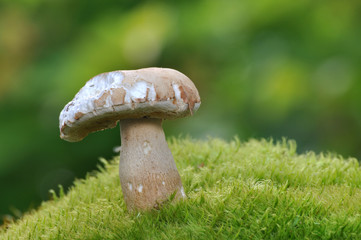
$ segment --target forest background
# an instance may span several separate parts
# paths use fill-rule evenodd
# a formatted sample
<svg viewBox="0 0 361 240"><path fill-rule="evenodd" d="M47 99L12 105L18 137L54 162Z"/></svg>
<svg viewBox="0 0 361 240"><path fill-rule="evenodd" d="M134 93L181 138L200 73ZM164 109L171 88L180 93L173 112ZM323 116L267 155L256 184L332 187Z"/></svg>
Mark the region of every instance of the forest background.
<svg viewBox="0 0 361 240"><path fill-rule="evenodd" d="M115 155L113 148L120 145L119 128L90 135L80 143L69 143L59 139L58 118L60 112L87 80L102 72L123 69L135 69L152 66L174 68L184 73L194 81L202 97L202 104L198 112L190 118L164 122L166 136L191 136L198 139L205 139L210 136L231 140L236 134L242 141L252 138L280 139L286 137L297 141L299 152L312 151L330 151L361 159L361 70L360 66L361 52L361 2L356 0L344 1L331 0L327 1L245 0L205 1L89 1L55 0L51 1L31 0L0 0L0 216L11 214L18 217L23 212L38 206L40 202L49 198L49 189L57 189L60 183L66 190L76 178L82 178L89 172L95 170L99 157L110 158Z"/></svg>

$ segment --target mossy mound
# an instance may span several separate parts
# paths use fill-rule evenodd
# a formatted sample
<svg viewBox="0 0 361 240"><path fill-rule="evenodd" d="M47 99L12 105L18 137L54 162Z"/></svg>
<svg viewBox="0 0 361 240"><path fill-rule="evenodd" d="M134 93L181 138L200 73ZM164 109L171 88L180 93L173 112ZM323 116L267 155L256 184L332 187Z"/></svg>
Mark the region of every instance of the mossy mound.
<svg viewBox="0 0 361 240"><path fill-rule="evenodd" d="M77 180L66 195L60 192L60 196L53 195L53 200L44 202L38 210L28 213L20 220L0 230L0 239L303 239L307 238L312 239L361 239L361 169L356 159L346 159L330 154L317 155L312 152L300 155L296 154L296 144L292 141L275 142L264 140L252 140L243 143L236 139L228 143L219 139L211 139L207 141L197 141L189 139L172 139L169 143L180 173L188 199L177 203L166 204L162 209L139 213L128 213L123 200L118 175L118 158L111 161L100 160L103 165L98 173L89 175L83 180Z"/></svg>

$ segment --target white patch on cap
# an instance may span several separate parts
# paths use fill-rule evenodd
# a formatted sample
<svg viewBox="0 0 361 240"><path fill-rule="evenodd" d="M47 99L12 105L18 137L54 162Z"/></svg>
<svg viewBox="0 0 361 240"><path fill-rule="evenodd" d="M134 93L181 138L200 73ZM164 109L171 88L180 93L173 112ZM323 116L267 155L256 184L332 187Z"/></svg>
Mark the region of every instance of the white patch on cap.
<svg viewBox="0 0 361 240"><path fill-rule="evenodd" d="M130 95L127 90L128 89L124 88L126 92L126 93L124 97L124 103L131 103L131 99Z"/></svg>
<svg viewBox="0 0 361 240"><path fill-rule="evenodd" d="M111 95L108 95L106 99L106 101L104 105L104 107L112 107L113 105L113 103L111 99Z"/></svg>
<svg viewBox="0 0 361 240"><path fill-rule="evenodd" d="M142 192L143 188L143 186L144 185L140 184L139 185L137 188L138 192Z"/></svg>
<svg viewBox="0 0 361 240"><path fill-rule="evenodd" d="M175 83L172 84L176 100L181 100L181 93L179 87L179 85Z"/></svg>
<svg viewBox="0 0 361 240"><path fill-rule="evenodd" d="M198 110L201 104L201 102L198 102L194 104L194 106L193 110L196 111Z"/></svg>
<svg viewBox="0 0 361 240"><path fill-rule="evenodd" d="M140 99L142 99L150 101L155 101L156 99L156 94L155 90L154 85L144 81L139 81L130 86L122 86L123 89L125 89L126 93L124 100L124 102L128 103L135 102Z"/></svg>
<svg viewBox="0 0 361 240"><path fill-rule="evenodd" d="M155 101L156 99L156 93L153 83L149 88L148 97L148 101Z"/></svg>
<svg viewBox="0 0 361 240"><path fill-rule="evenodd" d="M95 108L94 104L94 100L98 99L107 91L109 91L114 88L121 88L124 77L122 72L118 71L102 74L98 75L89 80L85 85L75 96L73 100L66 105L60 114L59 120L60 128L63 126L66 121L75 122L75 114L80 113L86 114L90 112L93 112ZM107 97L105 107L110 107L112 104L110 95Z"/></svg>
<svg viewBox="0 0 361 240"><path fill-rule="evenodd" d="M140 81L135 83L134 83L130 89L129 87L128 93L129 91L130 98L134 101L136 101L136 99L144 99L146 96L148 87L146 82L142 81Z"/></svg>

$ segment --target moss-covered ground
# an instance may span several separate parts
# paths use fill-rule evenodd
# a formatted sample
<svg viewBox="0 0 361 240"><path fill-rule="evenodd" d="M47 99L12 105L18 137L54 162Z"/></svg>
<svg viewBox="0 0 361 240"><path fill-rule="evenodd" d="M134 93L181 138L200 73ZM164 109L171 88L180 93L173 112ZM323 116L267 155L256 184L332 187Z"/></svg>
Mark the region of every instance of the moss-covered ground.
<svg viewBox="0 0 361 240"><path fill-rule="evenodd" d="M124 203L118 177L118 158L110 161L101 160L99 173L90 173L84 180L77 180L66 195L60 190L60 196L53 193L53 200L44 202L38 210L27 213L21 220L0 229L0 239L361 239L361 169L356 159L345 159L333 154L315 154L311 152L300 155L296 153L296 144L292 141L275 142L263 140L251 140L243 143L236 139L230 142L214 139L207 141L199 141L188 139L172 139L169 143L181 175L188 200L172 204L167 204L160 210L137 213L128 213Z"/></svg>

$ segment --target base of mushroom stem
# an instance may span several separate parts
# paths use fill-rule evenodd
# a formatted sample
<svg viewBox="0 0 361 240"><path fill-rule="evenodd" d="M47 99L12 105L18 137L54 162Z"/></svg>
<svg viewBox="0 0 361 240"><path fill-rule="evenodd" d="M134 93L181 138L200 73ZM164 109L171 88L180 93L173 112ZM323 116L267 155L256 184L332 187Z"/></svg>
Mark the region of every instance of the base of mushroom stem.
<svg viewBox="0 0 361 240"><path fill-rule="evenodd" d="M129 179L128 181L121 183L124 197L128 210L146 209L159 208L163 204L171 200L175 201L186 198L182 184L180 181L180 177L177 177L178 171L177 173L173 172L173 173L158 175L160 174L146 174L138 178Z"/></svg>
<svg viewBox="0 0 361 240"><path fill-rule="evenodd" d="M128 210L142 210L154 208L159 208L165 202L171 199L174 200L185 198L185 195L180 176L176 167L173 157L166 141L162 126L162 119L130 119L120 121L121 135L122 145L120 155L119 175L123 193Z"/></svg>

